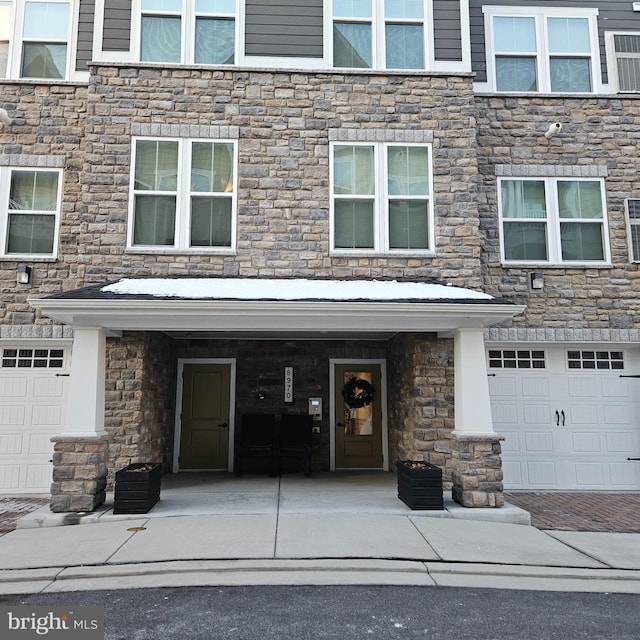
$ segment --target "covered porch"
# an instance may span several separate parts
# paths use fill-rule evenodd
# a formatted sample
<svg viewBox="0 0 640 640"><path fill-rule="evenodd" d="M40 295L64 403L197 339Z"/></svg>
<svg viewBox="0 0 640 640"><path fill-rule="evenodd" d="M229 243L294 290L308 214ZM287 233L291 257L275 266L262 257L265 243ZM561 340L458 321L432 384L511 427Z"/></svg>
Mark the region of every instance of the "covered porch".
<svg viewBox="0 0 640 640"><path fill-rule="evenodd" d="M376 382L381 420L381 463L373 468L391 469L396 459L423 459L443 467L455 500L467 507L499 507L503 505L498 435L492 429L483 334L484 328L511 318L523 308L472 290L433 283L216 279L123 280L111 285L94 286L30 302L45 314L74 327L74 347L66 428L56 439L51 508L55 511L91 511L104 501L108 474L124 462L158 461L174 472L184 468L180 455L181 384L185 363L227 362L237 375L229 388L228 457L218 468L233 469L233 444L240 413L266 407L264 400L271 400L271 411L282 408L282 366L296 364L296 399L285 411L304 413L311 395L322 398L325 408L319 428L315 472L338 469L336 447L340 430L340 384L334 385L338 364L377 363L381 377ZM268 379L274 398L268 398L259 387ZM124 431L115 427L128 419ZM313 362L317 373L310 375Z"/></svg>

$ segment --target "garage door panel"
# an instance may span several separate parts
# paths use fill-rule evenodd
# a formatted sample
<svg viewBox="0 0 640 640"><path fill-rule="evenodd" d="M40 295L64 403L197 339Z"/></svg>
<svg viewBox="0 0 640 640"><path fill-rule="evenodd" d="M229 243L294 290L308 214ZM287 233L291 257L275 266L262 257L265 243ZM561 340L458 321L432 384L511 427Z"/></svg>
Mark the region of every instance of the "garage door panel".
<svg viewBox="0 0 640 640"><path fill-rule="evenodd" d="M540 397L547 398L549 395L549 381L547 378L535 377L523 377L521 380L521 388L522 396L527 397Z"/></svg>
<svg viewBox="0 0 640 640"><path fill-rule="evenodd" d="M637 468L638 462L621 461L616 463L609 463L609 472L611 483L614 487L621 489L635 489L640 483L640 473Z"/></svg>
<svg viewBox="0 0 640 640"><path fill-rule="evenodd" d="M58 426L61 424L62 414L62 406L58 404L59 405L33 405L31 424L37 426Z"/></svg>
<svg viewBox="0 0 640 640"><path fill-rule="evenodd" d="M0 398L3 399L26 398L28 390L28 380L23 377L0 377Z"/></svg>
<svg viewBox="0 0 640 640"><path fill-rule="evenodd" d="M568 379L568 394L570 397L577 398L581 397L586 398L593 398L596 394L596 389L597 387L595 379L590 377L572 377Z"/></svg>
<svg viewBox="0 0 640 640"><path fill-rule="evenodd" d="M520 440L520 435L518 432L508 431L501 431L501 435L503 435L504 439L501 444L502 452L519 452L521 448L519 440Z"/></svg>
<svg viewBox="0 0 640 640"><path fill-rule="evenodd" d="M503 462L503 470L504 482L515 488L526 486L523 480L522 465L520 462Z"/></svg>
<svg viewBox="0 0 640 640"><path fill-rule="evenodd" d="M53 377L50 375L46 377L38 377L33 380L33 396L35 399L42 398L56 398L61 399L64 394L64 387L63 378L57 377Z"/></svg>
<svg viewBox="0 0 640 640"><path fill-rule="evenodd" d="M52 476L52 469L51 464L44 463L40 464L31 464L27 466L25 481L25 488L28 490L41 490L42 487L50 487Z"/></svg>
<svg viewBox="0 0 640 640"><path fill-rule="evenodd" d="M636 439L633 432L609 432L605 434L606 450L613 453L628 453L633 451Z"/></svg>
<svg viewBox="0 0 640 640"><path fill-rule="evenodd" d="M51 433L36 433L29 435L28 446L28 454L53 454L53 444L51 441Z"/></svg>
<svg viewBox="0 0 640 640"><path fill-rule="evenodd" d="M525 404L522 406L523 416L523 423L527 425L542 425L546 426L551 424L551 407L547 405L535 404Z"/></svg>
<svg viewBox="0 0 640 640"><path fill-rule="evenodd" d="M489 378L490 393L492 397L495 396L501 396L513 398L517 397L518 394L516 384L516 379L509 377L496 377L498 376Z"/></svg>
<svg viewBox="0 0 640 640"><path fill-rule="evenodd" d="M27 424L27 419L29 415L29 412L25 406L21 405L7 405L3 406L0 406L0 426L21 426Z"/></svg>
<svg viewBox="0 0 640 640"><path fill-rule="evenodd" d="M543 461L530 461L526 463L528 486L544 488L545 487L552 488L557 484L557 477L555 464L553 462Z"/></svg>
<svg viewBox="0 0 640 640"><path fill-rule="evenodd" d="M601 489L605 488L605 471L603 463L599 462L576 462L574 465L576 487L583 488L594 488Z"/></svg>
<svg viewBox="0 0 640 640"><path fill-rule="evenodd" d="M549 452L553 451L553 435L549 432L526 432L524 435L524 451L534 453L545 452Z"/></svg>
<svg viewBox="0 0 640 640"><path fill-rule="evenodd" d="M518 418L518 406L515 404L503 404L492 407L492 417L495 424L511 424L517 422Z"/></svg>
<svg viewBox="0 0 640 640"><path fill-rule="evenodd" d="M574 405L569 407L569 418L571 425L596 425L599 423L598 416L598 406L594 404L583 404L579 405Z"/></svg>
<svg viewBox="0 0 640 640"><path fill-rule="evenodd" d="M17 455L23 452L23 434L19 433L6 433L4 434L0 434L0 455Z"/></svg>
<svg viewBox="0 0 640 640"><path fill-rule="evenodd" d="M603 423L610 425L632 425L631 408L631 404L626 405L608 405L603 416Z"/></svg>
<svg viewBox="0 0 640 640"><path fill-rule="evenodd" d="M601 395L606 398L630 398L630 389L628 380L621 378L603 378L600 382Z"/></svg>
<svg viewBox="0 0 640 640"><path fill-rule="evenodd" d="M0 464L0 490L2 490L6 493L19 490L20 486L20 476L21 466L17 464Z"/></svg>
<svg viewBox="0 0 640 640"><path fill-rule="evenodd" d="M590 452L593 453L600 453L602 449L600 434L595 432L574 432L572 435L572 451L580 453Z"/></svg>

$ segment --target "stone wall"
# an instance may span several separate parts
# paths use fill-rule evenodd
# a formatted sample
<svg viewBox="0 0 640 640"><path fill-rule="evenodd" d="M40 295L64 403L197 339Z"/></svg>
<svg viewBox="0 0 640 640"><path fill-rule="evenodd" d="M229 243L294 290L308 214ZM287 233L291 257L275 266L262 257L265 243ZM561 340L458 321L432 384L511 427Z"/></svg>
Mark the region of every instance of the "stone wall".
<svg viewBox="0 0 640 640"><path fill-rule="evenodd" d="M172 341L163 333L125 333L122 338L110 338L107 343L105 431L112 437L109 466L109 484L111 485L115 471L133 462L157 462L170 463L172 443L176 383Z"/></svg>
<svg viewBox="0 0 640 640"><path fill-rule="evenodd" d="M401 334L389 341L389 382L388 389L391 463L399 459L422 460L443 468L443 481L446 487L450 487L451 473L451 432L454 428L453 365L453 341L440 339L434 334Z"/></svg>
<svg viewBox="0 0 640 640"><path fill-rule="evenodd" d="M473 100L471 77L426 77L420 74L406 75L234 71L115 66L93 67L88 101L87 150L82 198L87 207L78 229L82 252L80 272L86 283L101 282L122 274L275 277L446 279L463 286L480 286L478 222L474 190L477 178ZM433 139L436 258L378 255L351 257L329 256L329 136L335 130L366 130L383 137L391 130L410 137L410 131ZM131 135L195 137L239 137L238 238L236 255L125 251L130 177Z"/></svg>
<svg viewBox="0 0 640 640"><path fill-rule="evenodd" d="M639 329L640 298L636 294L640 284L638 264L630 263L624 204L625 198L640 198L640 100L633 97L615 98L520 97L480 96L475 99L478 110L478 160L482 186L478 195L483 251L484 290L527 305L526 314L513 320L516 327L575 329ZM612 266L603 268L531 267L501 267L496 175L552 175L560 171L578 177L604 176ZM528 274L535 270L544 273L544 291L533 292L528 289ZM557 121L563 123L563 132L548 140L543 136L550 123Z"/></svg>
<svg viewBox="0 0 640 640"><path fill-rule="evenodd" d="M25 262L33 266L32 285L16 285L16 267L22 260L3 259L0 263L0 284L4 302L0 307L0 323L4 325L26 326L35 323L52 324L49 320L41 318L26 302L27 298L36 295L47 295L81 285L77 272L78 243L76 234L82 211L81 195L84 163L84 144L87 104L87 86L72 84L1 82L2 107L6 109L13 121L11 125L0 128L0 167L63 168L63 185L58 256L57 260L31 259Z"/></svg>

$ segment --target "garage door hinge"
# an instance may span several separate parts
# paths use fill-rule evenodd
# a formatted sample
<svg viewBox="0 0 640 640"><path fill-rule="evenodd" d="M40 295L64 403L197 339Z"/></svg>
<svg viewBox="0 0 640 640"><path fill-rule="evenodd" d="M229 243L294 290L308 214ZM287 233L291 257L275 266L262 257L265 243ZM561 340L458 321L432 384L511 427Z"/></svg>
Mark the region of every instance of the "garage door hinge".
<svg viewBox="0 0 640 640"><path fill-rule="evenodd" d="M640 378L640 374L630 374L626 375L621 373L619 377L624 378Z"/></svg>
<svg viewBox="0 0 640 640"><path fill-rule="evenodd" d="M55 377L68 377L71 375L68 373L57 373L56 372Z"/></svg>

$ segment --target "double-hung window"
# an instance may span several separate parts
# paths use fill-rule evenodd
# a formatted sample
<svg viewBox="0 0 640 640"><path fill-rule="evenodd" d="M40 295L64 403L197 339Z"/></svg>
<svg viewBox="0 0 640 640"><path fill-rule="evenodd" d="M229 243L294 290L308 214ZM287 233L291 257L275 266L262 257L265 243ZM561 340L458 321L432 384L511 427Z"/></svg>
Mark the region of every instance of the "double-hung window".
<svg viewBox="0 0 640 640"><path fill-rule="evenodd" d="M70 57L71 3L67 0L0 0L0 77L32 79L65 79L69 77Z"/></svg>
<svg viewBox="0 0 640 640"><path fill-rule="evenodd" d="M581 264L604 263L609 261L604 192L604 186L602 180L553 178L538 179L500 179L499 187L503 258L505 263L540 263L557 264L574 263Z"/></svg>
<svg viewBox="0 0 640 640"><path fill-rule="evenodd" d="M598 40L595 10L584 9L568 10L551 9L536 11L531 8L518 9L498 7L485 8L485 19L488 27L487 42L487 53L489 72L489 83L499 92L589 93L595 91L597 85L598 61Z"/></svg>
<svg viewBox="0 0 640 640"><path fill-rule="evenodd" d="M629 250L629 257L632 262L640 262L640 199L627 199L626 202L627 222L628 228Z"/></svg>
<svg viewBox="0 0 640 640"><path fill-rule="evenodd" d="M614 64L613 68L610 68L610 79L617 82L617 89L619 92L634 93L640 92L640 33L617 33L609 35L608 45L609 43L608 53Z"/></svg>
<svg viewBox="0 0 640 640"><path fill-rule="evenodd" d="M431 168L431 150L429 145L377 144L349 144L337 143L332 146L332 250L354 252L433 252L433 240Z"/></svg>
<svg viewBox="0 0 640 640"><path fill-rule="evenodd" d="M62 174L60 170L48 170L19 168L1 168L0 173L0 204L2 216L2 255L8 257L50 258L55 257L56 252L61 202Z"/></svg>
<svg viewBox="0 0 640 640"><path fill-rule="evenodd" d="M192 140L180 139L136 139L134 143L133 182L129 239L129 246L135 248L191 250L229 250L235 245L236 165L235 143L228 141Z"/></svg>
<svg viewBox="0 0 640 640"><path fill-rule="evenodd" d="M144 62L159 62L193 64L233 64L236 56L236 0L140 0L141 13L140 20L140 60Z"/></svg>
<svg viewBox="0 0 640 640"><path fill-rule="evenodd" d="M425 0L333 0L333 66L352 68L425 69L425 39L426 35L425 20L426 13Z"/></svg>

